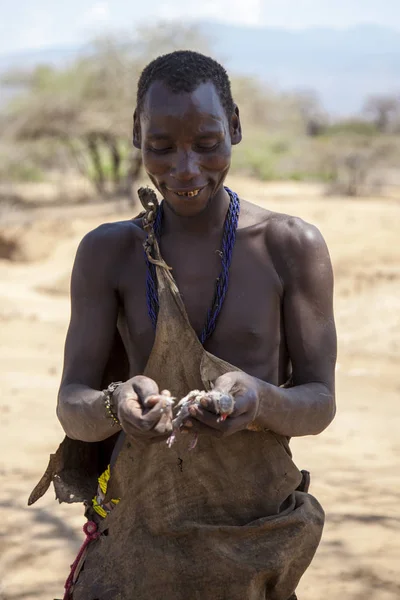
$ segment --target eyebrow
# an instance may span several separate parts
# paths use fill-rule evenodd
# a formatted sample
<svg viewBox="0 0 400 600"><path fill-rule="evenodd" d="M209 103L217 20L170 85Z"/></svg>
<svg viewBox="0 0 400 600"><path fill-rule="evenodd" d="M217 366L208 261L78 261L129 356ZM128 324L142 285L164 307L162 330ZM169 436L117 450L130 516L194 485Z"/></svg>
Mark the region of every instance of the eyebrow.
<svg viewBox="0 0 400 600"><path fill-rule="evenodd" d="M170 139L170 137L168 134L160 133L150 133L152 132L148 133L146 137L150 138L154 140L161 140Z"/></svg>

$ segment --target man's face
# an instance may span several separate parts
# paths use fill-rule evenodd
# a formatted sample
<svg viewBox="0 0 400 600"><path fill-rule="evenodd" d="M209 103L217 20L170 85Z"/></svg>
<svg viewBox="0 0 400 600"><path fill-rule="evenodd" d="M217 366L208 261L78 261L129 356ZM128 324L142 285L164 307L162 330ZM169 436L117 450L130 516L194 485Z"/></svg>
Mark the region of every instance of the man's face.
<svg viewBox="0 0 400 600"><path fill-rule="evenodd" d="M230 165L232 144L238 143L241 138L239 118L236 112L229 122L213 83L209 82L200 85L191 93L173 93L163 82L154 82L148 90L140 116L140 123L136 116L134 132L134 144L142 150L144 166L152 182L175 213L184 216L193 216L205 209L211 199L221 190Z"/></svg>

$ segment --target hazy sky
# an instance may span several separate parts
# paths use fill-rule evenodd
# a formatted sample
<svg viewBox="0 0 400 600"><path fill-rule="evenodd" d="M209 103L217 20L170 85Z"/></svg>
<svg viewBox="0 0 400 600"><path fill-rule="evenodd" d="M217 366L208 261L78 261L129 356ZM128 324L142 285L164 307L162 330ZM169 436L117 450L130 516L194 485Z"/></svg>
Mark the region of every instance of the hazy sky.
<svg viewBox="0 0 400 600"><path fill-rule="evenodd" d="M149 22L164 18L188 20L207 19L244 24L299 28L314 26L324 26L344 28L361 23L372 23L389 26L400 31L400 0L129 0L112 0L106 1L84 0L0 0L0 54L22 50L79 43L106 30L132 27L142 22Z"/></svg>

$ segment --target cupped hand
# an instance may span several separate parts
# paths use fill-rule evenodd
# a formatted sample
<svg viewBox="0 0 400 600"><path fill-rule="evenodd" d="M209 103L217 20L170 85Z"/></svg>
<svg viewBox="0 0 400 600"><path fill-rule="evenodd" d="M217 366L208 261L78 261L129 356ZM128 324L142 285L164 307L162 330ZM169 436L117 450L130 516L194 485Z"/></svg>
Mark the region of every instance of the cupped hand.
<svg viewBox="0 0 400 600"><path fill-rule="evenodd" d="M237 372L229 372L219 377L215 382L213 390L226 394L231 394L235 401L234 411L223 420L217 413L214 402L206 397L202 399L199 406L193 406L189 408L190 417L183 422L182 432L189 432L212 435L219 437L225 437L249 428L257 417L259 405L259 384L258 379L239 371Z"/></svg>
<svg viewBox="0 0 400 600"><path fill-rule="evenodd" d="M157 383L146 376L135 376L117 387L113 394L112 401L123 431L129 436L145 440L165 439L172 432L172 419L173 419L171 394L167 391L160 392Z"/></svg>

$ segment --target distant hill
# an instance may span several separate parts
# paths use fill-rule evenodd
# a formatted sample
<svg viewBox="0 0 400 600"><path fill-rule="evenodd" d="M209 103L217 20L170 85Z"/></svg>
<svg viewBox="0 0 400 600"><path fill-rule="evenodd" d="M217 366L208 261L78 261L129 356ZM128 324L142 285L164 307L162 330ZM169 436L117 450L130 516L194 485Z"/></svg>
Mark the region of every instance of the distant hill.
<svg viewBox="0 0 400 600"><path fill-rule="evenodd" d="M11 68L26 68L28 69L38 64L48 64L56 66L61 66L75 59L83 49L79 46L72 46L70 47L52 47L44 49L34 50L27 50L15 53L3 55L0 55L0 72L3 72Z"/></svg>
<svg viewBox="0 0 400 600"><path fill-rule="evenodd" d="M216 39L215 48L224 59L225 65L234 71L257 75L271 84L284 88L313 88L319 93L326 108L332 113L353 113L359 110L366 96L372 94L394 92L400 93L400 33L389 29L372 25L364 25L346 30L316 29L309 29L297 32L279 29L261 29L210 24L207 29Z"/></svg>
<svg viewBox="0 0 400 600"><path fill-rule="evenodd" d="M253 75L281 89L295 89L312 88L318 92L325 107L331 112L337 114L350 114L359 111L365 97L372 94L400 92L400 33L388 28L372 25L362 25L346 30L337 30L325 28L317 28L295 31L273 28L257 28L218 24L211 22L201 24L202 29L209 34L214 43L215 55L223 62L230 72ZM10 67L29 67L39 63L64 64L77 56L82 48L71 47L67 48L52 48L0 57L0 72Z"/></svg>

